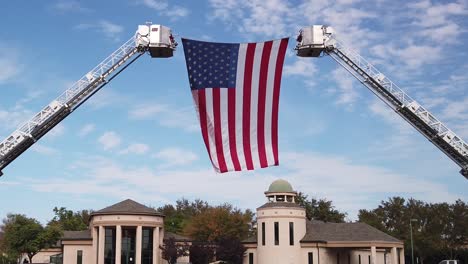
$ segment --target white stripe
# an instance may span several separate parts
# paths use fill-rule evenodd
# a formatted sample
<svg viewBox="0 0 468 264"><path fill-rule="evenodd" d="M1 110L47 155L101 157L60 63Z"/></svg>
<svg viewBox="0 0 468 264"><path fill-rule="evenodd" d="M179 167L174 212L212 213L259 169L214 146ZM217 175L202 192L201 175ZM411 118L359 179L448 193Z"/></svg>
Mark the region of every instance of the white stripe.
<svg viewBox="0 0 468 264"><path fill-rule="evenodd" d="M259 81L261 61L264 43L257 43L255 50L253 68L252 76L251 99L250 125L250 139L252 158L254 168L260 168L260 162L258 146L257 137L258 130L257 132L258 123L257 119L258 115L258 103L259 85Z"/></svg>
<svg viewBox="0 0 468 264"><path fill-rule="evenodd" d="M230 152L229 136L228 121L228 89L231 89L229 88L221 88L220 91L220 97L221 127L222 131L221 132L223 146L223 150L226 166L228 171L230 171L234 170L232 159Z"/></svg>
<svg viewBox="0 0 468 264"><path fill-rule="evenodd" d="M210 88L206 88L205 91L206 108L207 118L208 137L210 153L212 159L213 165L219 173L219 163L217 157L216 147L215 142L214 118L213 103L213 96L212 91L214 91Z"/></svg>
<svg viewBox="0 0 468 264"><path fill-rule="evenodd" d="M245 64L247 48L247 44L240 44L238 56L237 74L236 79L235 117L236 121L235 120L236 128L235 126L236 140L236 148L239 161L242 171L247 169L243 148L243 90L244 76Z"/></svg>
<svg viewBox="0 0 468 264"><path fill-rule="evenodd" d="M274 162L274 157L272 145L272 128L271 130L272 122L273 99L274 85L274 81L276 66L276 62L280 44L282 40L277 40L273 42L273 43L270 55L269 62L267 81L266 91L265 114L265 142L266 156L268 165L274 165L275 161Z"/></svg>

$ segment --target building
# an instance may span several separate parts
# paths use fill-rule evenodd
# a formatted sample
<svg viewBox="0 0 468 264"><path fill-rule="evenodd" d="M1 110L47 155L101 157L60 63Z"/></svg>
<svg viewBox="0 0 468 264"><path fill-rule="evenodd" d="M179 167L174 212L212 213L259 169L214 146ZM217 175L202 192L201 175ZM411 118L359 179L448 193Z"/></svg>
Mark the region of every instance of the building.
<svg viewBox="0 0 468 264"><path fill-rule="evenodd" d="M297 194L289 183L283 180L275 180L265 193L268 202L257 208L257 236L246 240L242 243L247 248L243 264L404 264L404 255L402 242L364 223L329 223L307 220L305 209L296 203ZM95 212L91 215L89 230L83 231L65 231L59 247L43 250L32 259L36 263L48 263L52 259L63 260L63 264L163 264L167 263L162 257L161 247L165 238L173 237L180 242L189 242L188 238L164 231L164 216L155 210L131 200L126 200ZM180 257L177 263L189 263L189 257Z"/></svg>
<svg viewBox="0 0 468 264"><path fill-rule="evenodd" d="M265 193L268 202L257 208L257 236L243 241L247 250L244 260L244 264L379 264L404 264L403 242L364 223L329 223L318 221L307 221L305 209L295 202L297 194L286 180L275 180Z"/></svg>

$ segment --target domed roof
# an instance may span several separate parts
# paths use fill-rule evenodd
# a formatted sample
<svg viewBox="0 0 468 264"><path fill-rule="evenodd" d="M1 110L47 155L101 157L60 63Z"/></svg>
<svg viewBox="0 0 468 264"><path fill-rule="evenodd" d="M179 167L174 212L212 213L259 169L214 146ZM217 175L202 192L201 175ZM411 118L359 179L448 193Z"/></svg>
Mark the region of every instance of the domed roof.
<svg viewBox="0 0 468 264"><path fill-rule="evenodd" d="M265 193L293 193L295 192L292 187L290 183L288 181L281 179L277 179L279 180L276 180L272 183L271 183L267 192Z"/></svg>

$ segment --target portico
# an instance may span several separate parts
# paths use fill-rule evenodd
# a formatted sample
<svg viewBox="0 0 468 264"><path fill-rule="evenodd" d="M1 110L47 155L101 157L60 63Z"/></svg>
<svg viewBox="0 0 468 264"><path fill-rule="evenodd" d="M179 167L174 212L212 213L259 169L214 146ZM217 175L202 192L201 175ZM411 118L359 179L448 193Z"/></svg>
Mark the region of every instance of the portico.
<svg viewBox="0 0 468 264"><path fill-rule="evenodd" d="M92 214L90 224L93 244L92 248L95 253L92 262L98 264L158 264L162 263L161 258L160 245L162 245L164 236L163 223L163 216L159 213L152 209L129 200L125 201L103 209Z"/></svg>

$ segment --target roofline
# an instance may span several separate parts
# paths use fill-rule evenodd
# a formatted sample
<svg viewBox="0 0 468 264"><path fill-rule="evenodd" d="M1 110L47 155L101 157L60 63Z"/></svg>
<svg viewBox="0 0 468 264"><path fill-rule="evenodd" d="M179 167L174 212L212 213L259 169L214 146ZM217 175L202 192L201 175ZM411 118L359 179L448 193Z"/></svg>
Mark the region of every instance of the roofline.
<svg viewBox="0 0 468 264"><path fill-rule="evenodd" d="M81 241L94 240L91 238L62 238L59 240L64 241Z"/></svg>
<svg viewBox="0 0 468 264"><path fill-rule="evenodd" d="M286 192L282 191L283 192L273 191L266 191L263 193L267 195L270 194L281 194L279 195L284 194L284 195L291 194L296 194L297 196L297 192L295 191L290 192Z"/></svg>
<svg viewBox="0 0 468 264"><path fill-rule="evenodd" d="M300 240L300 243L315 243L338 244L338 243L343 244L351 244L349 245L358 244L395 244L402 245L404 244L401 240L395 241L373 240L361 241L346 241L332 240L328 241L324 240Z"/></svg>
<svg viewBox="0 0 468 264"><path fill-rule="evenodd" d="M136 212L129 212L125 211L119 212L120 211L110 212L101 212L97 211L99 212L94 212L90 214L90 217L101 215L139 215L154 216L165 217L165 215L161 213L157 212L152 213Z"/></svg>

